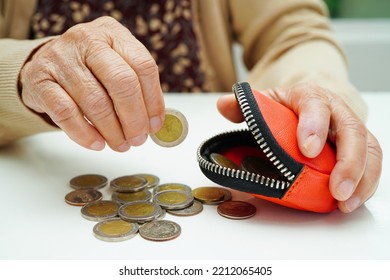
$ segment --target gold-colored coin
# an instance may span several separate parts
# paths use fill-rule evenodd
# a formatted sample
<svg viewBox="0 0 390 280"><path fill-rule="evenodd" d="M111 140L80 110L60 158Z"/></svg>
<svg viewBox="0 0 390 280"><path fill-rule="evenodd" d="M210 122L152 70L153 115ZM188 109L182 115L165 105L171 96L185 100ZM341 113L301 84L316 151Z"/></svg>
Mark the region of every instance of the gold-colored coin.
<svg viewBox="0 0 390 280"><path fill-rule="evenodd" d="M259 157L251 156L249 156L242 159L241 164L242 169L248 172L249 172L261 175L275 180L279 179L283 180L284 179L275 166L269 162Z"/></svg>
<svg viewBox="0 0 390 280"><path fill-rule="evenodd" d="M144 190L136 192L128 193L113 192L112 196L112 200L117 202L123 204L130 202L137 201L148 201L150 200L152 196L150 192L151 191L145 190Z"/></svg>
<svg viewBox="0 0 390 280"><path fill-rule="evenodd" d="M102 201L97 201L89 203L85 205L81 208L81 213L83 217L89 220L96 221L100 221L111 218L115 217L118 215L118 211L120 206L120 204L116 202L108 200L100 200Z"/></svg>
<svg viewBox="0 0 390 280"><path fill-rule="evenodd" d="M167 209L182 209L187 207L191 205L192 204L194 199L191 193L185 191L171 190L167 190L169 191L165 191L157 193L154 197L154 201L159 204L162 208Z"/></svg>
<svg viewBox="0 0 390 280"><path fill-rule="evenodd" d="M155 188L154 193L162 192L163 191L174 190L190 192L191 194L192 190L188 185L187 185L179 183L168 183L160 185Z"/></svg>
<svg viewBox="0 0 390 280"><path fill-rule="evenodd" d="M130 202L122 205L119 210L119 215L122 219L130 222L134 222L141 223L153 220L160 216L162 211L161 207L157 204L152 202L144 201L133 201L135 202Z"/></svg>
<svg viewBox="0 0 390 280"><path fill-rule="evenodd" d="M144 177L133 175L127 175L129 176L125 176L119 177L111 181L110 184L111 189L116 192L137 192L142 190L146 188L148 183L146 179Z"/></svg>
<svg viewBox="0 0 390 280"><path fill-rule="evenodd" d="M172 147L178 145L183 142L186 137L188 133L188 123L184 115L178 111L173 109L168 109L167 107L165 114L165 120L162 127L159 131L154 134L150 135L152 140L156 143L161 146L168 147Z"/></svg>
<svg viewBox="0 0 390 280"><path fill-rule="evenodd" d="M91 202L101 200L103 196L101 192L97 190L93 189L79 189L73 191L69 193L65 196L65 202L71 205L76 206L83 206Z"/></svg>
<svg viewBox="0 0 390 280"><path fill-rule="evenodd" d="M139 176L144 178L146 179L148 184L147 184L146 188L152 189L158 185L160 180L158 176L151 174L142 173L140 174L135 174L135 176Z"/></svg>
<svg viewBox="0 0 390 280"><path fill-rule="evenodd" d="M225 196L225 192L223 188L217 187L200 187L193 190L192 193L195 199L199 200L200 201L205 204L211 204L217 202L221 202L223 201Z"/></svg>
<svg viewBox="0 0 390 280"><path fill-rule="evenodd" d="M69 185L74 189L97 189L102 188L107 185L108 181L106 177L101 175L95 174L83 174L85 175L80 175L75 177L70 180Z"/></svg>
<svg viewBox="0 0 390 280"><path fill-rule="evenodd" d="M123 220L118 218L113 219L105 220L98 223L94 226L93 230L95 237L101 240L106 241L122 241L127 240L133 237L137 234L139 228L138 224L134 223L127 222Z"/></svg>
<svg viewBox="0 0 390 280"><path fill-rule="evenodd" d="M239 166L231 160L221 154L217 153L211 153L210 155L210 159L212 162L221 166L224 167L237 170L241 170L240 166Z"/></svg>

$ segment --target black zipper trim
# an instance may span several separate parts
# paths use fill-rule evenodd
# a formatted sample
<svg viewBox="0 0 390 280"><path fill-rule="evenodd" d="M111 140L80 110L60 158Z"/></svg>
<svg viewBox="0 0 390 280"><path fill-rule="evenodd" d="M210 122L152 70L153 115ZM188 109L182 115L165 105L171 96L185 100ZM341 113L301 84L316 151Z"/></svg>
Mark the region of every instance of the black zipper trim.
<svg viewBox="0 0 390 280"><path fill-rule="evenodd" d="M248 127L259 146L271 163L275 165L282 175L291 183L301 171L303 169L303 165L294 160L291 156L289 156L277 142L264 119L254 96L248 83L244 82L245 83L238 83L233 86L233 92L234 92Z"/></svg>
<svg viewBox="0 0 390 280"><path fill-rule="evenodd" d="M273 136L262 115L248 83L238 83L233 86L233 90L249 129L245 129L222 133L210 138L202 143L199 147L197 153L197 159L203 173L213 181L225 186L242 191L259 194L271 197L275 197L282 198L297 177L303 169L303 165L292 158L281 148ZM237 170L221 166L210 161L209 158L211 152L216 151L222 147L239 145L241 143L249 144L261 149L268 159L286 180L278 180L242 170Z"/></svg>

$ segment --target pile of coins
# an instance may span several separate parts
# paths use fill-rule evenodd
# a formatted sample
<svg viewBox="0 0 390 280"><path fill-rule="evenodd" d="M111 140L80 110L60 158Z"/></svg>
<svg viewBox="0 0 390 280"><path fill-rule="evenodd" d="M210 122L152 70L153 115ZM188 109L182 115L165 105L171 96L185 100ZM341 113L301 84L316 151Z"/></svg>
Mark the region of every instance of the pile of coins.
<svg viewBox="0 0 390 280"><path fill-rule="evenodd" d="M232 201L232 195L229 190L221 187L200 187L193 190L185 184L173 183L159 184L159 178L151 174L137 174L124 176L113 179L109 184L112 192L111 200L103 200L103 194L98 190L108 185L108 179L102 175L92 174L86 174L72 178L69 183L74 190L65 196L65 200L69 205L82 206L81 215L86 219L98 222L93 228L93 233L98 239L106 241L123 241L133 237L138 234L145 239L155 241L164 241L173 239L181 235L181 227L175 222L164 219L167 212L172 215L183 216L191 216L200 213L203 209L203 204L218 205L217 211L221 216L232 219L246 219L256 214L256 207L244 201Z"/></svg>

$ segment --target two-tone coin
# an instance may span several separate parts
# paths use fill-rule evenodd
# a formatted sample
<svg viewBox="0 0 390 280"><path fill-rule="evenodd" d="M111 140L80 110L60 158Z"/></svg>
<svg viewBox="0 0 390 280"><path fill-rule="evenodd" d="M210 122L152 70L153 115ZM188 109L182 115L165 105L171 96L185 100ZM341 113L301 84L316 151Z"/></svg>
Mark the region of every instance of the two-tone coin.
<svg viewBox="0 0 390 280"><path fill-rule="evenodd" d="M80 175L73 178L69 181L69 184L71 188L76 189L98 189L102 188L107 185L108 179L104 176L96 174L83 174L85 175Z"/></svg>
<svg viewBox="0 0 390 280"><path fill-rule="evenodd" d="M145 239L153 241L164 241L171 240L177 237L181 234L181 227L176 223L172 221L166 220L157 220L150 222L143 225L139 228L139 235Z"/></svg>
<svg viewBox="0 0 390 280"><path fill-rule="evenodd" d="M191 216L195 215L199 213L203 210L203 204L200 202L196 200L194 200L192 204L192 205L182 209L174 209L176 210L171 209L167 210L167 212L173 215L178 216Z"/></svg>
<svg viewBox="0 0 390 280"><path fill-rule="evenodd" d="M279 178L283 179L282 175L280 174L279 173L276 167L267 161L266 161L260 157L251 156L247 156L242 159L241 164L242 169L245 171L261 175L265 177L266 177L277 180Z"/></svg>
<svg viewBox="0 0 390 280"><path fill-rule="evenodd" d="M217 206L217 213L224 217L231 219L246 219L251 217L255 215L256 213L256 207L253 205L247 202L243 201L226 201Z"/></svg>
<svg viewBox="0 0 390 280"><path fill-rule="evenodd" d="M146 188L151 189L155 188L159 183L160 180L158 176L151 174L145 173L141 173L139 174L134 174L135 176L139 176L145 178L147 180L147 184Z"/></svg>
<svg viewBox="0 0 390 280"><path fill-rule="evenodd" d="M85 218L89 220L96 221L101 221L106 219L113 218L117 216L120 205L119 203L109 200L99 200L101 201L97 201L89 203L85 205L81 208L81 215Z"/></svg>
<svg viewBox="0 0 390 280"><path fill-rule="evenodd" d="M112 196L112 200L117 202L123 204L130 202L137 201L148 201L151 199L152 195L150 191L146 190L140 190L142 191L134 192L126 192L128 193L121 192L123 193L117 192L113 192L111 198Z"/></svg>
<svg viewBox="0 0 390 280"><path fill-rule="evenodd" d="M139 228L138 224L125 221L119 218L115 218L111 219L105 220L96 224L93 228L93 232L96 238L100 239L100 240L113 242L118 241L122 241L127 240L134 237L137 233Z"/></svg>
<svg viewBox="0 0 390 280"><path fill-rule="evenodd" d="M198 200L204 204L218 204L231 199L231 192L225 188L219 187L207 186L209 187L199 187L193 190L192 193L194 197L194 198Z"/></svg>
<svg viewBox="0 0 390 280"><path fill-rule="evenodd" d="M120 218L126 221L140 223L144 223L158 218L161 214L162 209L157 203L146 201L133 201L135 202L130 202L122 205L118 211Z"/></svg>
<svg viewBox="0 0 390 280"><path fill-rule="evenodd" d="M193 203L194 198L190 192L184 191L172 190L168 190L166 191L158 192L158 193L154 195L153 200L155 202L165 209L181 209L185 208L189 206Z"/></svg>
<svg viewBox="0 0 390 280"><path fill-rule="evenodd" d="M212 162L221 166L224 167L237 170L241 170L241 167L234 162L223 155L218 153L211 153L210 155L210 159Z"/></svg>
<svg viewBox="0 0 390 280"><path fill-rule="evenodd" d="M191 194L192 190L188 185L179 183L166 183L164 184L158 185L154 190L154 192L155 194L161 192L171 190L183 191L190 192Z"/></svg>
<svg viewBox="0 0 390 280"><path fill-rule="evenodd" d="M125 176L122 176L114 179L110 182L110 186L113 191L118 192L137 192L142 190L146 188L148 183L146 179L144 177L133 175L129 175Z"/></svg>
<svg viewBox="0 0 390 280"><path fill-rule="evenodd" d="M188 123L184 115L180 112L176 110L167 108L165 112L165 119L162 127L159 131L155 133L150 135L151 139L156 143L161 146L166 147L172 147L178 145L183 142L186 137L188 133Z"/></svg>
<svg viewBox="0 0 390 280"><path fill-rule="evenodd" d="M65 202L71 205L76 206L83 206L91 202L97 201L101 200L103 196L101 192L97 190L93 189L80 189L72 191L65 196Z"/></svg>

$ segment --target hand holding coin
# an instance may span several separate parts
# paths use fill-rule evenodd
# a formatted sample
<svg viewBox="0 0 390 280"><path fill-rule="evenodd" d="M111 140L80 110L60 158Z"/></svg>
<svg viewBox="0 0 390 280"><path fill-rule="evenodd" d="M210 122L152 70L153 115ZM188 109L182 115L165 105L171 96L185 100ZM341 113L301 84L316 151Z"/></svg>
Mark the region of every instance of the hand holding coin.
<svg viewBox="0 0 390 280"><path fill-rule="evenodd" d="M183 142L186 137L188 133L188 123L184 115L178 111L173 109L168 109L167 107L165 115L165 120L162 127L159 131L155 133L150 135L152 140L159 145L165 147L171 147L176 146Z"/></svg>

